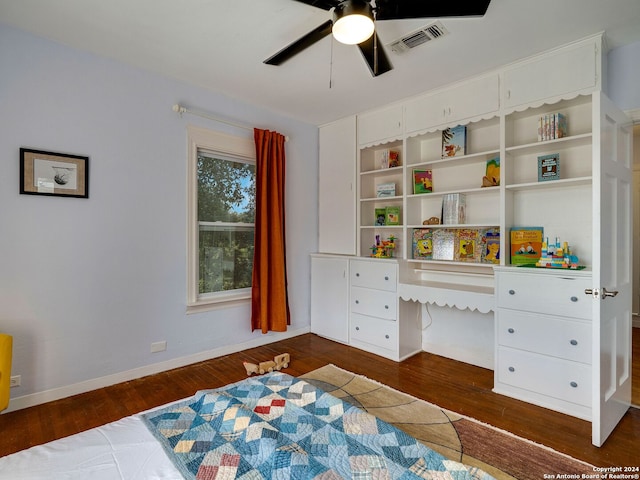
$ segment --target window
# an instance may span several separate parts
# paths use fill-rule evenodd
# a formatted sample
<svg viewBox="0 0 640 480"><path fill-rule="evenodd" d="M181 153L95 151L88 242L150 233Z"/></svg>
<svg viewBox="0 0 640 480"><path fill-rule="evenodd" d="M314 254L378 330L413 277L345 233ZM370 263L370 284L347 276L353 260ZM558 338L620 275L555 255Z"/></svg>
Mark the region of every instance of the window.
<svg viewBox="0 0 640 480"><path fill-rule="evenodd" d="M252 140L223 134L189 126L188 134L189 138L189 186L189 228L188 311L199 311L230 302L246 301L251 295L253 259L255 197L255 148Z"/></svg>

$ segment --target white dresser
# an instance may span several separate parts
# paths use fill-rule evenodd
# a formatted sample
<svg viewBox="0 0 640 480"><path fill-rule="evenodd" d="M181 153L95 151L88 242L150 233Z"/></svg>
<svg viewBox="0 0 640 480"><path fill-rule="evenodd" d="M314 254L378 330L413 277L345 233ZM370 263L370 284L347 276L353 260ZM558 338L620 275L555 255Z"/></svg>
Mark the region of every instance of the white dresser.
<svg viewBox="0 0 640 480"><path fill-rule="evenodd" d="M516 267L495 267L496 289L496 349L493 391L587 420L591 420L592 376L591 356L592 342L592 298L585 294L585 289L591 288L591 273L581 271L563 271Z"/></svg>
<svg viewBox="0 0 640 480"><path fill-rule="evenodd" d="M399 361L421 351L421 335L420 318L416 311L412 313L407 310L418 308L406 302L399 302L397 291L398 279L398 262L393 260L367 259L351 259L350 264L350 312L349 341L351 345L394 360ZM399 315L402 307L403 314Z"/></svg>

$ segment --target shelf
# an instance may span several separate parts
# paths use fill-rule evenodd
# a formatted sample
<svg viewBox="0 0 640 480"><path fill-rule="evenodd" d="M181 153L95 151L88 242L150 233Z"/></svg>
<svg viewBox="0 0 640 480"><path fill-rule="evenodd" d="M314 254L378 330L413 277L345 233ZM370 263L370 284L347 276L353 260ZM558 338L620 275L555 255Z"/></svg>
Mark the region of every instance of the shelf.
<svg viewBox="0 0 640 480"><path fill-rule="evenodd" d="M360 202L379 202L392 201L390 202L397 201L402 201L403 197L401 196L393 196L391 197L372 197L362 198L361 197Z"/></svg>
<svg viewBox="0 0 640 480"><path fill-rule="evenodd" d="M397 166L399 167L382 168L370 170L362 171L360 172L360 176L368 176L383 175L402 174L402 166Z"/></svg>
<svg viewBox="0 0 640 480"><path fill-rule="evenodd" d="M412 258L407 260L408 263L430 264L434 265L457 266L469 267L476 268L492 269L498 265L491 263L469 262L452 261L446 260L434 260L424 259L424 260Z"/></svg>
<svg viewBox="0 0 640 480"><path fill-rule="evenodd" d="M402 229L404 225L374 225L368 226L370 225L363 225L365 226L360 226L360 229L371 229L373 230L378 229L383 230L398 229Z"/></svg>
<svg viewBox="0 0 640 480"><path fill-rule="evenodd" d="M512 146L506 148L506 153L513 153L524 154L535 151L540 151L558 148L570 148L587 145L592 142L592 133L585 133L585 134L569 136L551 140Z"/></svg>
<svg viewBox="0 0 640 480"><path fill-rule="evenodd" d="M480 224L443 224L427 225L421 224L407 225L408 229L441 228L459 229L476 228L496 228L498 227L497 223L484 223Z"/></svg>
<svg viewBox="0 0 640 480"><path fill-rule="evenodd" d="M498 156L499 156L500 150L491 150L487 151L458 156L441 158L423 162L407 164L407 169L433 166L444 167L455 164L456 166L474 163Z"/></svg>
<svg viewBox="0 0 640 480"><path fill-rule="evenodd" d="M474 194L479 193L499 193L500 189L499 186L495 186L491 187L479 187L463 189L459 189L443 191L419 194L408 194L407 197L409 199L427 199L428 197L441 196L448 194L457 193L465 193L463 194L472 193Z"/></svg>
<svg viewBox="0 0 640 480"><path fill-rule="evenodd" d="M564 188L570 186L574 186L591 185L593 178L590 176L576 178L564 179L550 181L532 182L508 185L504 186L507 190L516 191L543 189Z"/></svg>

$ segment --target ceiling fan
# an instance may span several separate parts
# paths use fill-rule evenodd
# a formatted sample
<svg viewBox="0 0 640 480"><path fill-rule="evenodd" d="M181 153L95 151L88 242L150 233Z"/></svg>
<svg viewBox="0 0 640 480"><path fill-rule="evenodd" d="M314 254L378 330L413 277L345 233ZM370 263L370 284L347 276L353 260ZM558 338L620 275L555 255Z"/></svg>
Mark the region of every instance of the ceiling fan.
<svg viewBox="0 0 640 480"><path fill-rule="evenodd" d="M424 0L420 1L410 0L294 0L329 11L333 9L333 17L264 61L265 64L280 65L331 33L338 41L348 44L357 44L373 76L377 76L390 71L392 67L375 31L374 21L406 19L430 17L448 17L481 16L485 14L491 0Z"/></svg>

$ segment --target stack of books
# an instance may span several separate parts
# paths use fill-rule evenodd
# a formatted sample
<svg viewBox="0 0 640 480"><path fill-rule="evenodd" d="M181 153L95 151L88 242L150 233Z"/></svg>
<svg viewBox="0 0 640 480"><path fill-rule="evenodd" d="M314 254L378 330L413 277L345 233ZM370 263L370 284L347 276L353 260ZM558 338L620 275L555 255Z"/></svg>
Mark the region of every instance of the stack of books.
<svg viewBox="0 0 640 480"><path fill-rule="evenodd" d="M466 198L464 194L456 193L442 195L442 224L450 225L465 224L466 208Z"/></svg>
<svg viewBox="0 0 640 480"><path fill-rule="evenodd" d="M546 141L561 138L567 136L567 119L565 115L560 113L544 114L539 118L538 127L538 141Z"/></svg>

